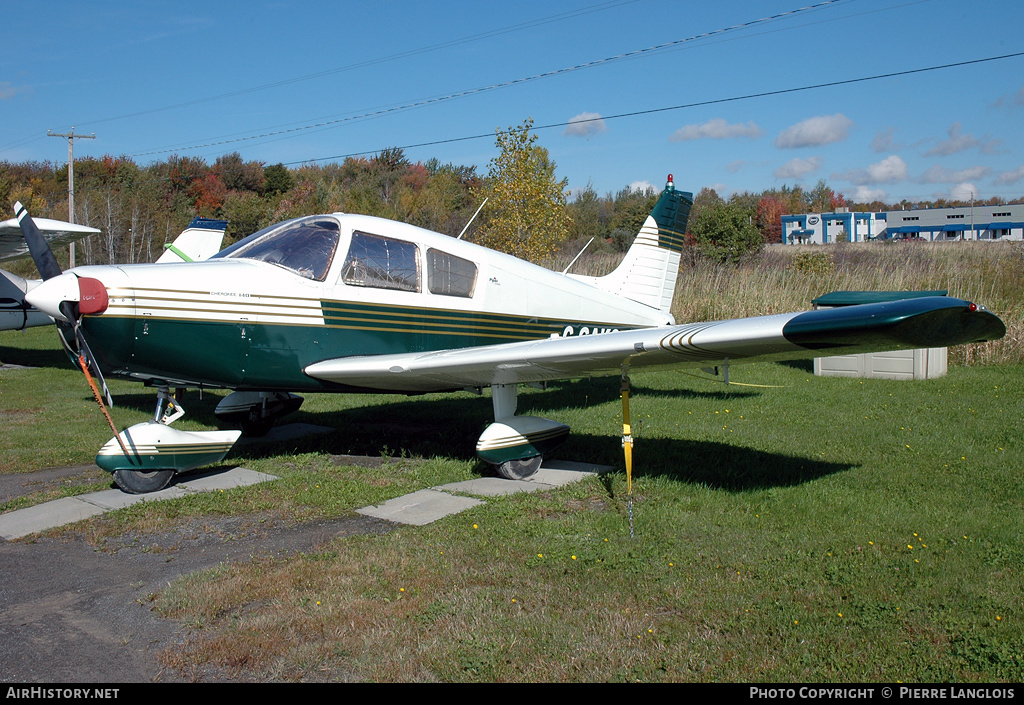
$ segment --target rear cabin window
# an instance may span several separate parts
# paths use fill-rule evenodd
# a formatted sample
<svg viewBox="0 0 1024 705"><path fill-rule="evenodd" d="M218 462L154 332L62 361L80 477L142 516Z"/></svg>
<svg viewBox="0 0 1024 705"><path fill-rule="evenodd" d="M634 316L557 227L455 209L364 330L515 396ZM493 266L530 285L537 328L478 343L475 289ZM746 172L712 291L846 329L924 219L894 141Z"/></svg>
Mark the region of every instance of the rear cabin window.
<svg viewBox="0 0 1024 705"><path fill-rule="evenodd" d="M413 243L360 232L353 231L349 252L342 271L342 281L349 285L416 292L420 291L420 279L418 247Z"/></svg>
<svg viewBox="0 0 1024 705"><path fill-rule="evenodd" d="M215 258L240 258L257 260L279 265L309 279L323 281L332 263L340 236L340 226L336 220L319 216L292 220L280 226L274 226L254 234L217 254Z"/></svg>
<svg viewBox="0 0 1024 705"><path fill-rule="evenodd" d="M477 266L472 262L436 249L428 249L427 259L428 275L428 289L431 293L449 296L466 297L473 297L477 275Z"/></svg>

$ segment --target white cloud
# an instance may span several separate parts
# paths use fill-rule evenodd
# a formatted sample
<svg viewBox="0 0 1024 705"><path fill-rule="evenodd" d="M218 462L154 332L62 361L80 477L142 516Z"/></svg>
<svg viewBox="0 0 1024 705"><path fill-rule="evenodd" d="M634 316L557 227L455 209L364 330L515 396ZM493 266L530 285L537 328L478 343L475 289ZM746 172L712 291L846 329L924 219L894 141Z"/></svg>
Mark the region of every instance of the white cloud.
<svg viewBox="0 0 1024 705"><path fill-rule="evenodd" d="M821 167L821 161L820 157L811 157L807 159L796 158L792 160L775 170L773 174L776 178L783 179L799 179L807 174L817 170Z"/></svg>
<svg viewBox="0 0 1024 705"><path fill-rule="evenodd" d="M939 165L935 165L926 170L918 180L923 183L957 183L986 177L991 171L990 167L978 166L960 170L950 170Z"/></svg>
<svg viewBox="0 0 1024 705"><path fill-rule="evenodd" d="M983 153L990 154L997 152L1001 144L999 140L985 139L979 139L970 134L963 134L961 122L955 122L948 131L949 138L939 142L933 147L925 152L925 156L948 156L960 152L976 148Z"/></svg>
<svg viewBox="0 0 1024 705"><path fill-rule="evenodd" d="M725 166L726 171L730 173L737 173L748 163L744 160L736 160L731 162Z"/></svg>
<svg viewBox="0 0 1024 705"><path fill-rule="evenodd" d="M856 186L850 200L862 203L869 203L873 201L885 201L888 197L887 192L881 189L877 189L866 186Z"/></svg>
<svg viewBox="0 0 1024 705"><path fill-rule="evenodd" d="M859 186L895 183L907 179L907 164L897 155L891 155L880 162L870 165L865 169L852 169L832 176L838 180L848 181Z"/></svg>
<svg viewBox="0 0 1024 705"><path fill-rule="evenodd" d="M728 124L724 119L716 118L703 123L687 125L674 132L669 138L670 141L687 141L705 138L710 139L727 139L744 137L754 139L762 134L761 128L751 121L744 124Z"/></svg>
<svg viewBox="0 0 1024 705"><path fill-rule="evenodd" d="M594 134L603 133L607 131L607 127L605 122L599 113L589 112L583 112L571 118L563 134L570 136L575 136L588 137Z"/></svg>
<svg viewBox="0 0 1024 705"><path fill-rule="evenodd" d="M1017 169L1001 173L995 178L995 183L999 185L1011 185L1015 184L1024 178L1024 164Z"/></svg>
<svg viewBox="0 0 1024 705"><path fill-rule="evenodd" d="M628 190L640 193L644 193L648 190L653 190L657 193L657 189L648 181L642 180L632 182L627 186Z"/></svg>
<svg viewBox="0 0 1024 705"><path fill-rule="evenodd" d="M981 198L979 190L975 184L968 182L964 182L958 184L951 189L949 193L949 199L954 200L965 201L976 200Z"/></svg>
<svg viewBox="0 0 1024 705"><path fill-rule="evenodd" d="M778 148L785 149L824 145L845 140L854 123L842 113L830 116L819 116L808 119L787 128L781 132L775 140L775 144Z"/></svg>

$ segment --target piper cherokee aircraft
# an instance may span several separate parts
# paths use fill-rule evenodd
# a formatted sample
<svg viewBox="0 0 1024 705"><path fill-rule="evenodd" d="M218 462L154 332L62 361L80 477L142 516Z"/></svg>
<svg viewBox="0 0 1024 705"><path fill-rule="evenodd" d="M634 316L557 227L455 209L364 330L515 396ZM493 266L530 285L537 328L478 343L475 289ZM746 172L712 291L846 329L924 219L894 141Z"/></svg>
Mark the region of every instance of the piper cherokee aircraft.
<svg viewBox="0 0 1024 705"><path fill-rule="evenodd" d="M196 217L184 231L171 243L164 245L165 250L156 263L203 261L219 251L227 225L226 221ZM19 330L30 327L53 324L53 319L31 306L25 299L25 294L42 280L27 280L0 268L0 330ZM99 233L99 229L48 219L40 219L36 225L50 244L65 244L73 239ZM26 243L16 219L0 222L0 261L30 256Z"/></svg>
<svg viewBox="0 0 1024 705"><path fill-rule="evenodd" d="M632 440L628 423L629 371L661 367L711 367L743 362L817 357L826 351L845 353L945 346L1000 338L1006 331L1000 318L972 303L941 296L725 321L676 324L670 310L692 195L675 189L671 178L618 268L604 277L587 277L555 272L476 245L409 225L370 216L338 213L297 218L263 229L202 262L173 265L85 266L62 273L19 203L17 215L45 281L26 295L31 303L55 319L65 347L85 373L102 408L103 374L135 379L158 388L155 420L130 427L116 436L100 450L96 460L127 493L151 492L163 488L175 474L221 460L241 431L187 433L168 426L184 412L167 391L172 387L212 387L234 390L217 406L217 416L258 434L302 402L295 392L376 392L409 394L490 388L495 421L479 436L476 453L503 477L520 480L536 472L543 457L566 438L570 428L554 420L516 415L518 385L599 375L622 376L626 474L630 471Z"/></svg>

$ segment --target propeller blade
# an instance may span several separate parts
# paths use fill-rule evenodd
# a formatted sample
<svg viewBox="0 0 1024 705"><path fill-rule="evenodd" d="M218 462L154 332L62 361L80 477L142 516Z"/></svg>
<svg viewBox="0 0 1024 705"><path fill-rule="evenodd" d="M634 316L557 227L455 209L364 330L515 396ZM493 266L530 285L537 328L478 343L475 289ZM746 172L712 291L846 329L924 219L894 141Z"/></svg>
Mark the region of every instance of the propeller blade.
<svg viewBox="0 0 1024 705"><path fill-rule="evenodd" d="M18 202L15 205L15 214L27 243L30 253L43 280L47 280L60 275L62 271L51 249L22 203Z"/></svg>

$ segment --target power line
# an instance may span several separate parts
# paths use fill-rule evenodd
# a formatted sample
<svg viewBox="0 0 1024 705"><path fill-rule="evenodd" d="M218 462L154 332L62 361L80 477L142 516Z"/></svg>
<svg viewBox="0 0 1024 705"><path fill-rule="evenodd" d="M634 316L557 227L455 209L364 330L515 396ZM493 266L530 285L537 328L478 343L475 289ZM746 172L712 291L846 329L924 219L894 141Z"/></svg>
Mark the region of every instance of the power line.
<svg viewBox="0 0 1024 705"><path fill-rule="evenodd" d="M215 95L183 102L95 120L78 121L79 125L86 124L91 125L153 114L239 96L336 74L458 46L586 15L623 5L635 3L640 0L604 0L606 1L573 10L434 44L314 73L290 78ZM38 135L29 135L0 146L0 151L28 144L42 138Z"/></svg>
<svg viewBox="0 0 1024 705"><path fill-rule="evenodd" d="M551 129L593 122L612 120L725 103L787 94L923 73L978 64L1024 56L1024 51L940 65L808 85L747 94L664 107L635 111L608 116L574 120L534 126L534 130ZM486 133L399 146L402 150L493 137L495 132ZM376 153L380 150L373 150L285 163L289 165L340 159Z"/></svg>
<svg viewBox="0 0 1024 705"><path fill-rule="evenodd" d="M466 44L589 14L601 11L625 4L632 4L640 0L607 0L600 3L561 13L422 47L304 75L281 80L202 98L102 119L80 122L80 124L95 124L142 116L248 94L380 64Z"/></svg>
<svg viewBox="0 0 1024 705"><path fill-rule="evenodd" d="M599 66L614 62L635 58L656 52L678 47L682 45L816 10L849 0L823 0L817 3L753 20L640 49L529 76L416 101L396 106L387 107L353 116L342 117L311 124L242 137L213 141L202 144L187 146L177 146L132 154L133 157L148 156L173 152L208 148L272 137L277 137L362 119L376 118L387 114L417 108L483 93Z"/></svg>
<svg viewBox="0 0 1024 705"><path fill-rule="evenodd" d="M1024 56L1024 51L906 70L820 83L707 100L580 120L574 120L534 126L530 129L539 130L561 128L582 123L621 119L703 106L789 94L800 92L937 71L974 65ZM404 150L462 142L487 138L494 138L495 132L482 133L401 145L396 147ZM379 153L382 148L329 156L312 158L284 163L283 166L290 166L357 157Z"/></svg>

